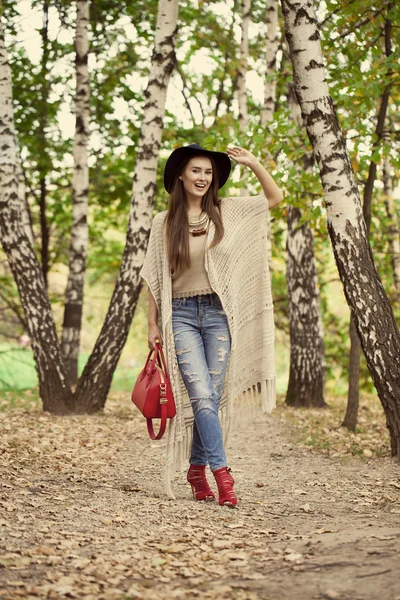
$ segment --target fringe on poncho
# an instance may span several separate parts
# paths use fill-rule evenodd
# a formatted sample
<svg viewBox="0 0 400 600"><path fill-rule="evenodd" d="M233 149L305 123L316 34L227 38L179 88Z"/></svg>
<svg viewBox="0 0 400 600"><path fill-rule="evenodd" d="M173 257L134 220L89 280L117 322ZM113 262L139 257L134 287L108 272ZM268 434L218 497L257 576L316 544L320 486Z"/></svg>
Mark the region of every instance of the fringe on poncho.
<svg viewBox="0 0 400 600"><path fill-rule="evenodd" d="M220 243L210 249L215 232L215 225L211 220L206 242L205 265L212 289L218 294L228 319L231 338L231 351L220 406L220 417L225 443L234 423L252 416L255 410L260 409L264 412L271 412L276 404L274 354L274 319L268 261L268 251L269 212L267 198L263 195L252 197L237 197L221 199L221 212L224 229L224 236ZM170 421L166 438L166 492L169 497L174 498L171 483L174 472L183 468L190 454L194 418L186 388L180 373L176 356L172 326L172 283L168 261L164 223L167 211L163 211L154 216L146 257L140 274L147 284L156 302L168 368L177 408L177 416Z"/></svg>

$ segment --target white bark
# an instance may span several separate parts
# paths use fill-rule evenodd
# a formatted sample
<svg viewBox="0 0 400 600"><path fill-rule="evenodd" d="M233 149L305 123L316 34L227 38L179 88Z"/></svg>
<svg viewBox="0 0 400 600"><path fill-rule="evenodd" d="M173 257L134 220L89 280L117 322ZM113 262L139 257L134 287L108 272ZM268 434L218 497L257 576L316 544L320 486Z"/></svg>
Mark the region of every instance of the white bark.
<svg viewBox="0 0 400 600"><path fill-rule="evenodd" d="M89 412L99 410L104 406L114 370L126 340L141 286L139 273L144 260L150 231L156 186L156 175L159 151L161 143L167 89L175 63L174 41L177 27L178 0L160 0L158 10L155 41L145 98L145 102L137 152L126 246L117 282L103 327L92 354L78 383L76 394L82 410Z"/></svg>
<svg viewBox="0 0 400 600"><path fill-rule="evenodd" d="M266 75L264 93L264 104L261 113L260 123L264 128L272 121L273 117L276 99L276 58L278 47L278 36L279 32L278 15L278 0L267 0L266 17ZM270 222L268 225L267 247L268 263L272 271L272 256L271 233ZM267 145L263 148L262 153L264 160L269 160L273 158L271 157Z"/></svg>
<svg viewBox="0 0 400 600"><path fill-rule="evenodd" d="M340 128L335 115L327 84L315 11L311 0L303 0L290 3L286 0L282 0L288 39L291 49L291 56L294 67L294 81L303 116L311 142L316 149L316 158L321 167L321 177L323 185L329 221L337 232L345 234L347 223L365 230L363 222L360 218L362 213L359 195L343 137L341 135L340 146L337 147ZM349 197L355 200L349 203Z"/></svg>
<svg viewBox="0 0 400 600"><path fill-rule="evenodd" d="M239 113L238 117L239 129L243 139L247 132L248 128L248 118L247 95L246 81L248 66L248 57L249 53L248 42L248 33L250 21L251 0L241 0L242 12L241 33L240 54L240 58L237 81L238 93L238 99ZM242 181L244 185L240 192L242 196L248 195L246 188L246 181L248 177L248 173L247 170L242 170Z"/></svg>
<svg viewBox="0 0 400 600"><path fill-rule="evenodd" d="M279 32L278 21L278 0L267 0L266 17L266 68L264 92L264 102L261 114L261 124L264 128L268 123L272 121L275 107L276 97L276 60L279 41L278 36Z"/></svg>
<svg viewBox="0 0 400 600"><path fill-rule="evenodd" d="M366 228L362 213L360 198L343 135L337 118L326 80L317 21L312 0L281 0L285 21L286 38L289 44L297 96L301 107L303 119L318 163L325 196L328 220L328 228L337 264L347 301L351 309L370 372L385 412L387 424L390 433L392 454L400 459L400 368L398 360L400 353L400 334L396 324L391 306L375 268Z"/></svg>
<svg viewBox="0 0 400 600"><path fill-rule="evenodd" d="M397 294L398 302L400 302L400 236L399 221L395 203L393 196L393 187L392 170L390 162L390 158L386 155L384 162L383 180L384 186L385 202L386 212L390 222L388 236L389 234L389 243L393 272L394 282Z"/></svg>
<svg viewBox="0 0 400 600"><path fill-rule="evenodd" d="M20 225L21 213L20 209L17 150L16 137L13 116L11 76L4 40L3 28L0 21L0 111L1 160L0 166L1 180L1 210L7 210L8 214L18 219L17 225Z"/></svg>
<svg viewBox="0 0 400 600"><path fill-rule="evenodd" d="M17 147L13 113L11 75L4 40L3 28L0 20L0 234L2 244L19 291L27 322L39 378L40 393L43 401L44 409L56 412L67 412L72 402L72 398L66 385L61 350L58 342L50 305L45 288L43 276L32 245L24 226L22 215L21 199L19 195Z"/></svg>
<svg viewBox="0 0 400 600"><path fill-rule="evenodd" d="M369 238L372 216L372 203L377 170L377 163L375 160L374 155L379 149L382 143L386 116L389 104L391 84L389 82L385 87L382 93L375 130L375 139L372 145L370 162L368 172L368 176L364 187L363 202L363 215L367 233ZM352 430L355 430L357 422L359 399L360 364L361 350L361 343L356 334L357 332L352 313L350 319L350 345L349 378L348 400L345 418L342 424ZM385 18L384 35L384 48L387 58L392 53L391 46L392 24L389 18ZM386 74L388 80L391 80L391 70L390 67Z"/></svg>
<svg viewBox="0 0 400 600"><path fill-rule="evenodd" d="M89 16L89 0L78 0L76 4L77 8L76 27L76 78L75 111L76 121L73 153L74 157L74 168L72 186L72 225L69 255L69 272L67 285L63 328L62 335L62 350L67 363L68 378L71 385L76 385L78 374L77 370L80 344L80 338L87 253L88 249L88 228L87 221L89 174L88 169L89 113L90 90L89 81L88 62L89 42L88 38Z"/></svg>

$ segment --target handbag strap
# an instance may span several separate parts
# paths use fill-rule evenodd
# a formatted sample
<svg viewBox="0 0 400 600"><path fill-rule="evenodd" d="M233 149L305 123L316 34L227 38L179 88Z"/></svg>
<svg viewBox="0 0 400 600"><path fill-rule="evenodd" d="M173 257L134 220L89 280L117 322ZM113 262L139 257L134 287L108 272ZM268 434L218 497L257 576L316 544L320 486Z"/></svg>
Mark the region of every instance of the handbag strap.
<svg viewBox="0 0 400 600"><path fill-rule="evenodd" d="M156 344L157 352L157 356L159 365L163 370L167 378L169 379L169 375L164 355L161 344Z"/></svg>
<svg viewBox="0 0 400 600"><path fill-rule="evenodd" d="M165 404L161 406L161 419L160 428L157 436L154 431L152 420L151 418L147 418L147 427L149 435L152 440L158 440L162 438L164 434L166 429L167 419L167 410Z"/></svg>
<svg viewBox="0 0 400 600"><path fill-rule="evenodd" d="M164 434L166 429L167 417L167 401L166 384L163 379L163 375L161 371L162 380L160 384L160 397L161 415L161 419L160 428L157 436L154 432L153 424L151 418L147 418L147 427L149 435L152 440L157 440L161 439Z"/></svg>
<svg viewBox="0 0 400 600"><path fill-rule="evenodd" d="M148 366L150 361L152 360L152 362L153 366L157 361L160 362L160 360L158 356L159 348L157 344L154 350L152 349L150 350L144 367L142 371L141 380L146 376ZM154 352L154 355L153 360L152 357L152 356Z"/></svg>
<svg viewBox="0 0 400 600"><path fill-rule="evenodd" d="M160 386L160 395L161 417L160 428L157 436L154 431L152 420L151 418L147 418L147 427L149 435L152 440L158 440L162 438L166 430L167 418L167 402L166 383L165 378L169 379L166 363L161 344L157 342L155 346L155 354L153 359L154 365L158 363L160 370L161 381Z"/></svg>

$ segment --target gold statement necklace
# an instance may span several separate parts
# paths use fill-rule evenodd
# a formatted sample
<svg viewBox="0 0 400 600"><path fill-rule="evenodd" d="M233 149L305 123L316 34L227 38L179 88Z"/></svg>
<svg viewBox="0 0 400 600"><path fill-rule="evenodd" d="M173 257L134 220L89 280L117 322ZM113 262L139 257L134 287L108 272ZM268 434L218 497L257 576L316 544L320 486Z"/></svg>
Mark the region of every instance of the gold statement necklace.
<svg viewBox="0 0 400 600"><path fill-rule="evenodd" d="M194 236L198 236L207 234L207 229L209 222L209 216L206 212L202 211L202 212L199 216L192 220L189 220L189 232Z"/></svg>

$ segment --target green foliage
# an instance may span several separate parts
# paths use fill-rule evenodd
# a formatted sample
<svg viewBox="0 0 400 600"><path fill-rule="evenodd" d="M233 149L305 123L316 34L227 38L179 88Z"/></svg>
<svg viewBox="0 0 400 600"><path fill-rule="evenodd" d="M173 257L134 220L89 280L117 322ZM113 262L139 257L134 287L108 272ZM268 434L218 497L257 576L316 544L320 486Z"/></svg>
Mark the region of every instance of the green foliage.
<svg viewBox="0 0 400 600"><path fill-rule="evenodd" d="M348 143L352 163L360 189L362 199L371 161L378 165L377 180L374 189L372 209L372 222L370 239L376 265L387 293L399 317L398 306L393 283L393 272L389 252L389 225L383 201L382 186L382 163L384 155L390 155L394 188L398 185L400 172L399 143L399 123L400 81L398 67L400 56L400 46L397 32L400 22L400 8L397 2L388 3L359 0L348 2L334 0L327 3L328 14L324 22L323 46L327 62L327 75L329 84ZM376 142L375 127L383 93L386 87L390 87L390 98L386 123L384 141L374 148ZM392 23L390 45L391 54L387 56L385 50L385 25L388 18Z"/></svg>
<svg viewBox="0 0 400 600"><path fill-rule="evenodd" d="M348 342L348 312L338 281L328 237L322 191L317 168L304 169L304 156L312 152L305 130L293 124L287 101L287 91L292 79L286 44L281 38L278 66L276 113L273 121L265 129L260 126L260 96L248 88L249 127L245 135L240 132L237 120L236 83L239 64L240 22L240 2L231 0L227 2L186 0L179 3L178 62L169 91L154 203L155 212L166 209L168 198L163 186L162 172L169 153L174 147L193 142L222 151L231 141L245 146L262 159L285 192L286 202L302 208L302 222L307 222L314 232L325 336L328 381L338 382L346 375ZM154 37L157 1L117 2L113 0L99 0L91 4L91 31L89 60L91 92L90 189L88 282L92 286L115 281L122 255L130 202L136 150L144 103L144 91ZM6 0L2 6L7 31L14 90L15 118L37 249L41 246L39 194L41 180L46 179L47 195L46 213L50 230L50 266L67 265L71 211L72 143L74 129L74 51L73 47L74 5L70 0L62 0L51 6L49 14L49 41L44 43L39 29L36 40L46 51L38 63L34 62L24 43L20 42L21 22L25 17L16 3ZM400 22L399 4L357 0L327 0L325 9L321 5L323 46L327 65L327 76L362 194L371 159L377 161L379 179L383 155L389 154L394 172L394 186L399 182L399 46L397 33ZM288 312L285 274L286 212L284 205L274 211L271 225L273 261L272 277L277 325L284 335L288 330ZM373 208L371 241L379 273L392 301L396 301L388 238L389 225L384 206L382 188L376 184ZM249 66L251 71L263 79L265 70L265 42L264 38L265 0L253 0ZM385 143L373 149L376 118L383 91L388 84L392 87ZM389 16L393 21L392 54L385 57L383 40L385 21ZM13 303L16 299L16 291L5 274L7 284L2 288ZM235 167L234 180L223 193L231 193L242 185ZM258 193L257 182L251 177L245 182L252 192ZM363 366L363 384L367 390L372 385ZM43 10L44 0L31 3L39 14ZM55 310L63 294L54 294ZM70 113L67 127L65 123L66 110Z"/></svg>
<svg viewBox="0 0 400 600"><path fill-rule="evenodd" d="M30 389L37 386L37 377L32 350L25 348L21 348L8 344L0 344L0 390L21 390Z"/></svg>
<svg viewBox="0 0 400 600"><path fill-rule="evenodd" d="M2 0L0 7L0 18L2 18L7 25L7 31L8 35L13 36L16 34L16 21L20 15L17 9L16 3L12 0Z"/></svg>

